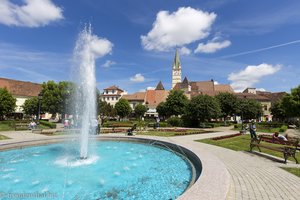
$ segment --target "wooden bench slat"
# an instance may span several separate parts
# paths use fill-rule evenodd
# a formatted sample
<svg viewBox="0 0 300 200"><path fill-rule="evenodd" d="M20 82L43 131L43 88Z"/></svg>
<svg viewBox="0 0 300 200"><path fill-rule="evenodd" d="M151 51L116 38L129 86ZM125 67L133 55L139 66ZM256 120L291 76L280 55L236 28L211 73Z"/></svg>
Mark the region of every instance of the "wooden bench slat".
<svg viewBox="0 0 300 200"><path fill-rule="evenodd" d="M298 160L296 159L296 155L295 155L298 149L299 151L299 142L298 138L296 141L281 141L275 140L272 138L268 136L263 136L263 135L256 138L251 139L250 146L250 152L255 147L257 147L261 152L260 147L267 149L274 150L272 151L282 152L286 163L288 157L292 156L295 160L298 165ZM261 145L261 141L267 142L269 143L276 144L279 146L272 146L265 143Z"/></svg>

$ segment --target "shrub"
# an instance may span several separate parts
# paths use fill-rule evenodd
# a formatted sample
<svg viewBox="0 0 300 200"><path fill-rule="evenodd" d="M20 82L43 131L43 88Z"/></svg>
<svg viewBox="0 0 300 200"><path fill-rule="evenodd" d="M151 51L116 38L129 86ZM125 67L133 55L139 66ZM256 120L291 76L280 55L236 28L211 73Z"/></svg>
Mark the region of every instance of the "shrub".
<svg viewBox="0 0 300 200"><path fill-rule="evenodd" d="M53 123L46 121L40 120L40 124L48 127L52 129L56 128L56 124L54 123Z"/></svg>
<svg viewBox="0 0 300 200"><path fill-rule="evenodd" d="M166 122L160 122L160 127L168 127L168 123Z"/></svg>
<svg viewBox="0 0 300 200"><path fill-rule="evenodd" d="M289 128L285 125L282 125L279 130L279 132L284 132Z"/></svg>
<svg viewBox="0 0 300 200"><path fill-rule="evenodd" d="M105 122L103 125L103 127L132 127L133 125L133 123L129 121L127 122L115 122L111 121L109 122Z"/></svg>
<svg viewBox="0 0 300 200"><path fill-rule="evenodd" d="M172 117L168 119L167 122L169 124L174 127L181 127L183 123L181 119L178 117Z"/></svg>

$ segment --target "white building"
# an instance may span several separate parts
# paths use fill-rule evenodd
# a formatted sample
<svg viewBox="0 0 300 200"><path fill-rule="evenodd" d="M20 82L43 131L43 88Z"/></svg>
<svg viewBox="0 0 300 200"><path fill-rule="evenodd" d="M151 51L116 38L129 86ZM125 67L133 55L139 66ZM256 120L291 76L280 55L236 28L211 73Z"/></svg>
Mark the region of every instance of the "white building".
<svg viewBox="0 0 300 200"><path fill-rule="evenodd" d="M23 111L22 106L26 100L32 97L37 97L40 92L41 92L42 88L41 84L34 83L30 82L21 81L3 78L0 78L0 88L5 88L16 98L16 102L15 115L20 115L21 118L23 115Z"/></svg>
<svg viewBox="0 0 300 200"><path fill-rule="evenodd" d="M127 92L121 89L114 85L112 86L111 86L107 88L105 88L101 96L101 100L106 102L113 106L115 106L115 105L119 100L122 96L127 94Z"/></svg>

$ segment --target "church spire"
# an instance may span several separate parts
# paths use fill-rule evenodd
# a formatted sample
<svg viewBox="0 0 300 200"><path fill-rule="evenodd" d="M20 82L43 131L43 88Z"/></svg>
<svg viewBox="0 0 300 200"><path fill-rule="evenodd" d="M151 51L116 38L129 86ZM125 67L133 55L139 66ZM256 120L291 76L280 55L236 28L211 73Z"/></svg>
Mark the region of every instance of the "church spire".
<svg viewBox="0 0 300 200"><path fill-rule="evenodd" d="M173 64L173 68L177 68L177 69L181 68L181 66L179 56L178 49L176 49L175 57L174 60Z"/></svg>
<svg viewBox="0 0 300 200"><path fill-rule="evenodd" d="M165 90L163 85L161 81L159 81L159 83L157 85L155 90Z"/></svg>
<svg viewBox="0 0 300 200"><path fill-rule="evenodd" d="M179 57L178 49L176 49L175 57L174 60L172 70L172 89L174 88L177 83L181 83L181 65Z"/></svg>

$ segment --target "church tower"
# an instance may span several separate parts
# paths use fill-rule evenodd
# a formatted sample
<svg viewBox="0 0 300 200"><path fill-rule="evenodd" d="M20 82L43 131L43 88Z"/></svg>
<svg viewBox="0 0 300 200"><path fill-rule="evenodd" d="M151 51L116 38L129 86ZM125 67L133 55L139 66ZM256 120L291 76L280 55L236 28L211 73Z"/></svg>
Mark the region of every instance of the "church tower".
<svg viewBox="0 0 300 200"><path fill-rule="evenodd" d="M179 56L178 49L176 49L176 52L173 64L172 71L172 90L176 84L177 83L181 83L181 66Z"/></svg>

